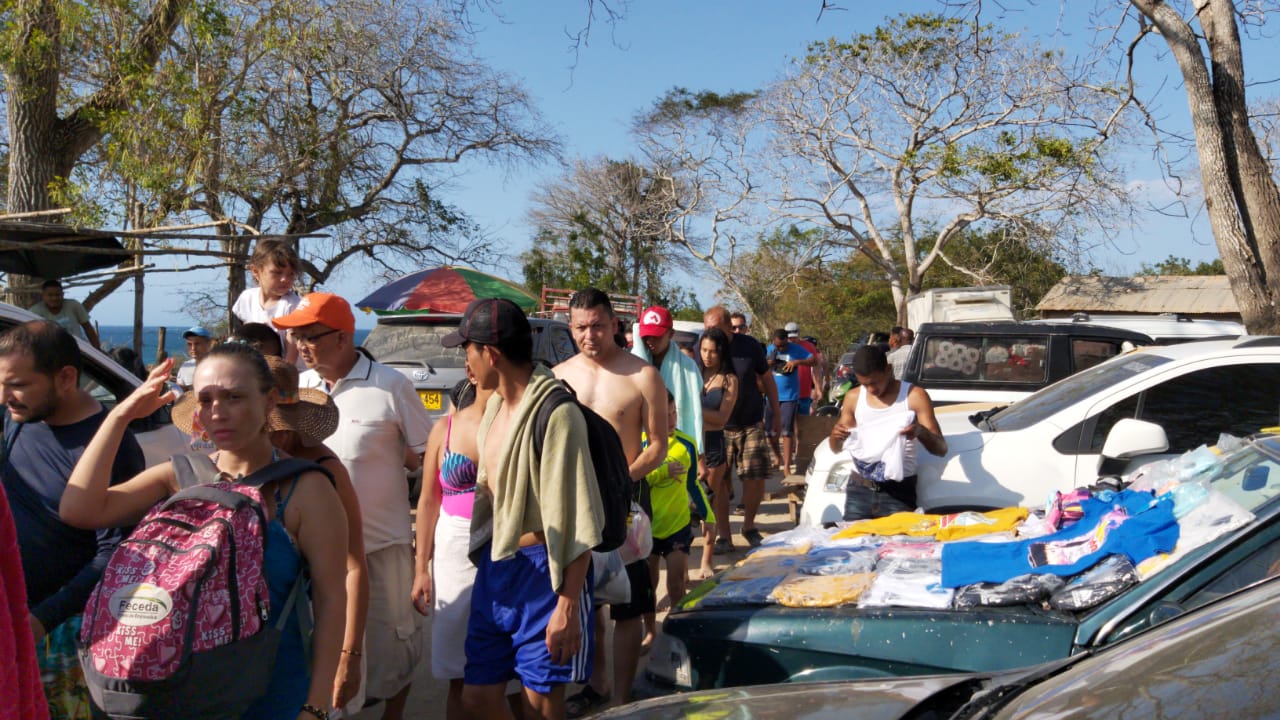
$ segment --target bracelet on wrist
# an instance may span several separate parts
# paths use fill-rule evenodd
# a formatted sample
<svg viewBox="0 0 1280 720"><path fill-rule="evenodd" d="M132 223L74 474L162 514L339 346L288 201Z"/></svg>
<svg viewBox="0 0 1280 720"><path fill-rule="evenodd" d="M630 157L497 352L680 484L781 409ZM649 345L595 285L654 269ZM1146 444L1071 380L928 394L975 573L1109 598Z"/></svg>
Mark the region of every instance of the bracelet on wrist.
<svg viewBox="0 0 1280 720"><path fill-rule="evenodd" d="M355 657L360 657L363 655L362 651L354 649L347 649L345 648L340 651L342 655L343 654L348 655Z"/></svg>
<svg viewBox="0 0 1280 720"><path fill-rule="evenodd" d="M307 704L302 704L300 711L312 715L320 720L329 720L329 713L313 705Z"/></svg>

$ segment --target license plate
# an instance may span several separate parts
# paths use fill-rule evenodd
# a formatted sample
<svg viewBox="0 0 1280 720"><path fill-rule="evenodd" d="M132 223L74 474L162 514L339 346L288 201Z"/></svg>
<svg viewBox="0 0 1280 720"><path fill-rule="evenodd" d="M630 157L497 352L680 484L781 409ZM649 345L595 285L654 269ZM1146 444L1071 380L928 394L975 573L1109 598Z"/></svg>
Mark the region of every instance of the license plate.
<svg viewBox="0 0 1280 720"><path fill-rule="evenodd" d="M442 395L441 391L426 391L420 390L418 393L423 404L427 410L439 410L442 406Z"/></svg>

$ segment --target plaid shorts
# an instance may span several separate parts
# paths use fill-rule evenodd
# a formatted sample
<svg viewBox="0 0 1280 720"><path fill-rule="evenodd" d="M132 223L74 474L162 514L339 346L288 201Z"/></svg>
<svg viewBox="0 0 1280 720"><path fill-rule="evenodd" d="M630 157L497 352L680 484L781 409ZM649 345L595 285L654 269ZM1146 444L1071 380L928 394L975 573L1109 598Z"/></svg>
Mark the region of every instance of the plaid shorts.
<svg viewBox="0 0 1280 720"><path fill-rule="evenodd" d="M762 422L744 428L724 430L725 440L725 451L727 463L734 468L741 481L766 480L773 471L771 453Z"/></svg>

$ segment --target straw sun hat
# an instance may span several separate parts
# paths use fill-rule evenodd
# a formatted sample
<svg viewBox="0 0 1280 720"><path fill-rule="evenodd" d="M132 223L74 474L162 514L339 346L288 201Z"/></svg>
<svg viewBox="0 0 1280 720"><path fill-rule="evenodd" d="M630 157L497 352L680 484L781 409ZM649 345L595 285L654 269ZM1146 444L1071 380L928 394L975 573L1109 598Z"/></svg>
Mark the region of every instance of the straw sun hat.
<svg viewBox="0 0 1280 720"><path fill-rule="evenodd" d="M317 389L298 387L298 371L294 366L277 357L267 356L266 360L272 374L277 392L277 403L266 419L269 431L289 430L297 433L302 444L309 447L319 445L337 429L339 410L328 395ZM175 402L171 414L174 425L188 435L201 434L196 417L197 398L195 392L187 392Z"/></svg>

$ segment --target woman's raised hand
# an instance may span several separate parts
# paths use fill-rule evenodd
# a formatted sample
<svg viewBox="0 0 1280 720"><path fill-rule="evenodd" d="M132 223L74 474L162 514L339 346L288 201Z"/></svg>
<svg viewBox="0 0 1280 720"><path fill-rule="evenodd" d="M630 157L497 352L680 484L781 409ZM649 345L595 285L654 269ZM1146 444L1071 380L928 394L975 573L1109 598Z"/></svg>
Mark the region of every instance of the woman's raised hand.
<svg viewBox="0 0 1280 720"><path fill-rule="evenodd" d="M156 365L144 382L127 397L116 405L114 412L131 421L149 416L160 408L176 400L176 395L169 386L170 373L174 362L173 358L167 358Z"/></svg>

